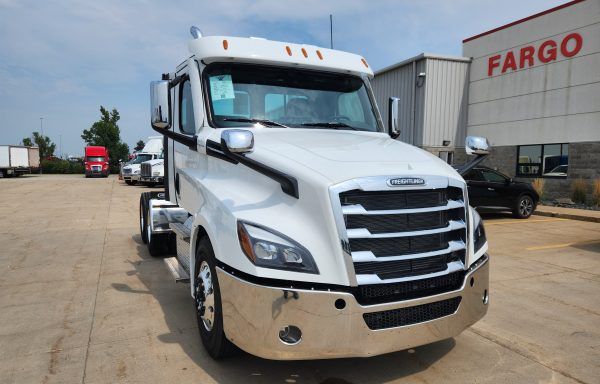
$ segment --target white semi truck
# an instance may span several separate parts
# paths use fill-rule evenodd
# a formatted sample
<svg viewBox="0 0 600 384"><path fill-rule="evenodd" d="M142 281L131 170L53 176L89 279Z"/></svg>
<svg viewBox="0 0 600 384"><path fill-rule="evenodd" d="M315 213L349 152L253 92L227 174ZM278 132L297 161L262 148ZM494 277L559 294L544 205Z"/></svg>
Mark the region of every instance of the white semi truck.
<svg viewBox="0 0 600 384"><path fill-rule="evenodd" d="M144 184L149 187L154 187L157 185L164 183L164 156L163 152L155 159L146 161L141 163L140 172L140 182Z"/></svg>
<svg viewBox="0 0 600 384"><path fill-rule="evenodd" d="M136 153L136 157L132 160L126 163L121 169L122 179L129 185L135 185L140 181L141 173L141 164L150 160L157 159L163 153L163 142L164 140L162 136L152 136L148 138L144 147L140 152Z"/></svg>
<svg viewBox="0 0 600 384"><path fill-rule="evenodd" d="M396 140L398 99L390 99L391 120L386 132L370 89L371 69L363 57L337 50L251 38L204 36L192 26L191 56L151 86L151 126L167 138L165 149L165 192L144 192L140 199L140 232L152 255L176 251L176 256L164 259L177 281L189 282L202 343L213 359L228 355L234 345L252 354L269 359L310 359L369 356L397 351L456 336L485 315L488 307L488 247L481 218L469 205L466 184L460 175L481 161L488 153L487 139L467 137L466 151L475 158L456 171L432 154Z"/></svg>

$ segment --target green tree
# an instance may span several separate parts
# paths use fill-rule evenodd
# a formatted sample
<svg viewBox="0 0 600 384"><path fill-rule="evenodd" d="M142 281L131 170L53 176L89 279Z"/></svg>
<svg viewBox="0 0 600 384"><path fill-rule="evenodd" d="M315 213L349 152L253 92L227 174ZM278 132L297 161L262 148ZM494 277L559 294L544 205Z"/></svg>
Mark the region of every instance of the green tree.
<svg viewBox="0 0 600 384"><path fill-rule="evenodd" d="M134 148L135 151L140 151L144 148L145 144L143 140L139 140Z"/></svg>
<svg viewBox="0 0 600 384"><path fill-rule="evenodd" d="M121 117L118 112L114 107L111 112L100 105L100 120L94 122L90 128L84 130L81 136L88 146L104 146L109 150L110 162L111 166L117 167L120 159L128 159L129 149L127 144L122 142L120 136L120 129L117 123Z"/></svg>
<svg viewBox="0 0 600 384"><path fill-rule="evenodd" d="M50 156L54 156L54 153L56 146L50 139L48 136L42 135L38 132L33 132L31 137L27 137L22 140L24 146L35 146L39 147L40 158L44 159Z"/></svg>

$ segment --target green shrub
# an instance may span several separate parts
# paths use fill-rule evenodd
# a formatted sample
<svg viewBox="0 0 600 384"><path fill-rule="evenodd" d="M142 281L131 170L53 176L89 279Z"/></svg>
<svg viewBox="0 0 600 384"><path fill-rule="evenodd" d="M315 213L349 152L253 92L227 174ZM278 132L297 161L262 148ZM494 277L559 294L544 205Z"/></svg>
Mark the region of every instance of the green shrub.
<svg viewBox="0 0 600 384"><path fill-rule="evenodd" d="M66 160L58 159L43 159L41 163L42 172L46 174L84 174L84 164L77 162L71 162Z"/></svg>
<svg viewBox="0 0 600 384"><path fill-rule="evenodd" d="M585 180L584 180L580 178L578 179L573 180L572 187L572 198L573 202L580 204L585 204L586 202L586 192L587 186Z"/></svg>

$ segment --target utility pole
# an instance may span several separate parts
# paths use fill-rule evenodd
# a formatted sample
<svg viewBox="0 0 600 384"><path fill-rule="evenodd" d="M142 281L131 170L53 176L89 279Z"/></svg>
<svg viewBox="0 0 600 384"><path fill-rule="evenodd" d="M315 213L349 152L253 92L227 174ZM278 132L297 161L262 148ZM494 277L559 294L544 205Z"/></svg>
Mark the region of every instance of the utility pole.
<svg viewBox="0 0 600 384"><path fill-rule="evenodd" d="M58 156L62 159L63 158L62 149L62 134L59 134L59 149L60 155Z"/></svg>
<svg viewBox="0 0 600 384"><path fill-rule="evenodd" d="M43 119L45 118L41 117L40 118L40 131L42 136L44 135L43 132Z"/></svg>
<svg viewBox="0 0 600 384"><path fill-rule="evenodd" d="M330 14L330 48L333 49L333 27L332 14Z"/></svg>

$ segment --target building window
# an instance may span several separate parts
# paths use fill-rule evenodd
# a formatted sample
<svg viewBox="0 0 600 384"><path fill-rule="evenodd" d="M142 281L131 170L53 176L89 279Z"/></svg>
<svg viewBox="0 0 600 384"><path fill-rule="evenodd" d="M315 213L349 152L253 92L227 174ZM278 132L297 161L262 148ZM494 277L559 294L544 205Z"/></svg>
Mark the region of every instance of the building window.
<svg viewBox="0 0 600 384"><path fill-rule="evenodd" d="M526 145L518 147L517 172L517 176L526 177L566 177L568 172L568 144L540 144L538 145Z"/></svg>

